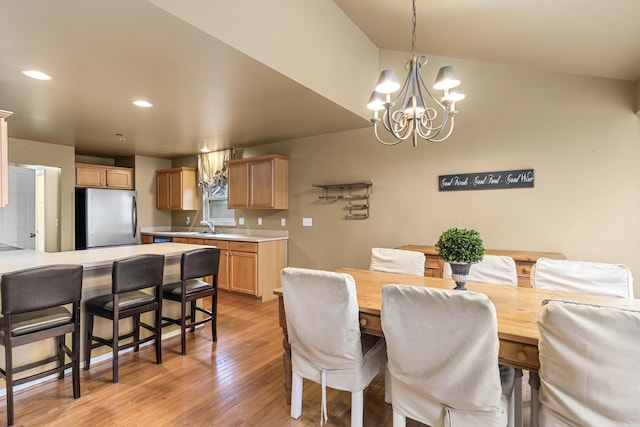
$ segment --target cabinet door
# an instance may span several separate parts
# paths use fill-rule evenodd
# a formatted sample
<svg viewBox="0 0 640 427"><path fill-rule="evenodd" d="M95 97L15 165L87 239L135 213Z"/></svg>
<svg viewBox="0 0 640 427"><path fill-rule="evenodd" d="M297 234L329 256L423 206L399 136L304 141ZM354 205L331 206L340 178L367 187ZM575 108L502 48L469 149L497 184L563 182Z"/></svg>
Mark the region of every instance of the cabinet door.
<svg viewBox="0 0 640 427"><path fill-rule="evenodd" d="M83 187L100 187L104 186L105 182L105 169L100 168L80 167L76 167L76 185Z"/></svg>
<svg viewBox="0 0 640 427"><path fill-rule="evenodd" d="M169 208L173 210L178 210L182 209L182 174L179 172L173 172L168 174L169 184Z"/></svg>
<svg viewBox="0 0 640 427"><path fill-rule="evenodd" d="M274 207L274 162L271 158L270 160L263 160L250 163L250 199L249 206L253 208L270 208Z"/></svg>
<svg viewBox="0 0 640 427"><path fill-rule="evenodd" d="M130 189L134 189L133 180L133 170L115 169L106 169L106 186L109 188Z"/></svg>
<svg viewBox="0 0 640 427"><path fill-rule="evenodd" d="M239 164L228 164L228 178L229 182L228 193L228 208L246 208L249 204L249 167L248 163L241 163Z"/></svg>
<svg viewBox="0 0 640 427"><path fill-rule="evenodd" d="M231 273L230 290L240 292L256 296L258 295L257 288L257 253L237 252L230 252L230 269Z"/></svg>
<svg viewBox="0 0 640 427"><path fill-rule="evenodd" d="M169 202L169 174L165 173L158 173L156 177L156 193L157 209L162 210L166 210L170 209Z"/></svg>
<svg viewBox="0 0 640 427"><path fill-rule="evenodd" d="M218 289L230 290L229 281L229 272L230 252L227 250L221 250L220 255L220 260L218 276Z"/></svg>

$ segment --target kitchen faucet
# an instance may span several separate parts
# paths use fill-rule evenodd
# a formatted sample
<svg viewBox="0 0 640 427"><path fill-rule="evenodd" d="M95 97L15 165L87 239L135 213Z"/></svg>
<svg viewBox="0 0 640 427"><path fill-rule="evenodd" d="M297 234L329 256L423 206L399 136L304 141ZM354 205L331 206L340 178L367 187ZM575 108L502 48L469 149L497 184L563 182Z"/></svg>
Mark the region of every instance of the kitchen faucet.
<svg viewBox="0 0 640 427"><path fill-rule="evenodd" d="M215 229L215 225L213 221L209 220L202 220L201 223L203 225L207 225L210 230L210 231L212 234L216 234Z"/></svg>

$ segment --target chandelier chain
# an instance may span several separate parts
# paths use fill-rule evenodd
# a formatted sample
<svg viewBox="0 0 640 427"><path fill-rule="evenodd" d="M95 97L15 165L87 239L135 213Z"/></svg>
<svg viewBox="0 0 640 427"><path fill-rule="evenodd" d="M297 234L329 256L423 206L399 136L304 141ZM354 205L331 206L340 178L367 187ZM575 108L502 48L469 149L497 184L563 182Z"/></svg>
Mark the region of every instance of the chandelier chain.
<svg viewBox="0 0 640 427"><path fill-rule="evenodd" d="M415 56L416 50L416 30L417 22L416 13L417 15L416 8L416 0L413 0L412 5L413 5L412 12L412 23L413 27L412 34L412 52L413 56Z"/></svg>

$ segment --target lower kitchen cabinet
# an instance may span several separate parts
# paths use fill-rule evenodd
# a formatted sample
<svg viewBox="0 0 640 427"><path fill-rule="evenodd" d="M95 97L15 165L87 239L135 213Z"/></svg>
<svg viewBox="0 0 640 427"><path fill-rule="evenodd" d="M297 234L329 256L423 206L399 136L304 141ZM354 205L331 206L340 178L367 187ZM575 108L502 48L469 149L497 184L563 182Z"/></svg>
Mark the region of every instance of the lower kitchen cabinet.
<svg viewBox="0 0 640 427"><path fill-rule="evenodd" d="M218 289L259 298L264 301L275 298L273 290L281 286L280 277L280 270L286 266L287 252L287 240L281 240L258 242L236 241L230 241L214 239L178 237L171 238L174 243L182 243L215 246L220 249L220 262L218 276ZM142 234L142 242L153 240ZM205 279L210 282L211 278Z"/></svg>
<svg viewBox="0 0 640 427"><path fill-rule="evenodd" d="M258 296L258 283L257 279L258 259L257 253L253 253L236 251L230 251L229 264L229 270L231 273L230 287L228 288L232 291L244 293L255 296Z"/></svg>

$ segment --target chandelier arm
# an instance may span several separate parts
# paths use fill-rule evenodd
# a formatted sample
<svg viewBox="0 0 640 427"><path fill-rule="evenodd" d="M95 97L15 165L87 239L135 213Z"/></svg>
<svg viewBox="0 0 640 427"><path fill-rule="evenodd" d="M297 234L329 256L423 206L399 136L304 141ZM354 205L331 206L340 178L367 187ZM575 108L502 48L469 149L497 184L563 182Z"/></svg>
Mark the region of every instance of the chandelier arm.
<svg viewBox="0 0 640 427"><path fill-rule="evenodd" d="M437 139L433 138L429 139L430 142L437 143L441 142L445 140L452 134L454 127L454 118L452 115L450 122L449 130L446 135L441 138ZM438 135L439 133L438 131L438 134L434 135L434 137Z"/></svg>
<svg viewBox="0 0 640 427"><path fill-rule="evenodd" d="M441 107L444 112L445 108L445 107L440 100L439 100L435 97L433 95L426 84L422 78L422 74L418 73L418 77L420 84L419 83L418 87L420 90L421 96L422 94L421 88L425 88L424 89L431 99L438 105Z"/></svg>
<svg viewBox="0 0 640 427"><path fill-rule="evenodd" d="M385 141L379 136L378 131L378 123L374 123L374 132L376 137L378 141L384 145L389 146L393 146L398 144L404 140L402 139L398 139L394 141L390 142Z"/></svg>

